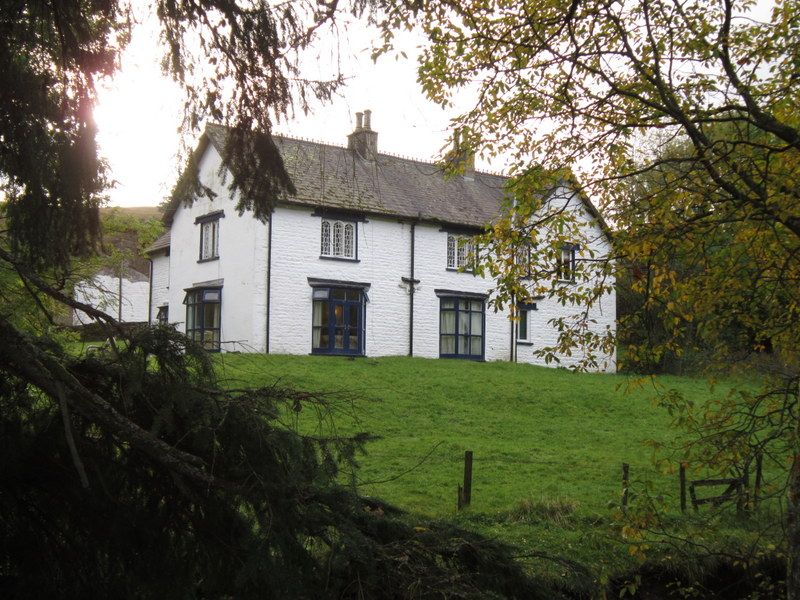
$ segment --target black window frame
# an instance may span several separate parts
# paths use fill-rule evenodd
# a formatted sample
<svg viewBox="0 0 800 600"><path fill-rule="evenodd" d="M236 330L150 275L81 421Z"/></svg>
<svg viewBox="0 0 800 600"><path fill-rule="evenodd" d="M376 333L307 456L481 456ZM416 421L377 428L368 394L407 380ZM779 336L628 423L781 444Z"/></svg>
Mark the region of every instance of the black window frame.
<svg viewBox="0 0 800 600"><path fill-rule="evenodd" d="M312 327L311 354L318 355L364 356L366 348L366 322L368 298L365 287L353 285L317 285L313 285L311 323ZM356 326L358 333L358 347L352 350L349 343L351 332L349 321L350 312L354 307L358 307L358 322ZM327 324L314 325L315 303L326 303L327 316ZM342 348L336 348L336 323L335 316L336 306L342 306ZM327 328L328 347L315 347L315 333L318 328L321 332ZM344 298L333 297L343 293ZM350 298L357 294L357 299Z"/></svg>
<svg viewBox="0 0 800 600"><path fill-rule="evenodd" d="M569 243L561 246L557 259L557 279L562 282L571 283L575 282L576 261L577 261L576 255L579 248L578 244ZM569 266L567 276L565 276L563 266L565 262L564 257L565 252L569 252Z"/></svg>
<svg viewBox="0 0 800 600"><path fill-rule="evenodd" d="M517 310L519 317L516 323L515 332L516 338L516 342L521 345L532 345L530 330L530 312L538 310L537 304L532 302L527 303L521 303L517 304ZM525 329L526 337L522 338L519 334L521 329L523 314L525 321Z"/></svg>
<svg viewBox="0 0 800 600"><path fill-rule="evenodd" d="M359 229L358 224L359 220L340 216L324 215L320 215L320 234L319 238L320 250L319 258L325 260L334 260L352 262L360 262L358 255ZM353 255L351 256L333 254L334 236L333 230L336 223L341 223L343 228L342 239L342 247L345 248L345 230L348 225L353 226ZM330 230L329 235L330 254L324 254L322 250L322 234L325 222L328 222Z"/></svg>
<svg viewBox="0 0 800 600"><path fill-rule="evenodd" d="M478 254L479 250L476 238L476 234L448 231L446 236L445 257L446 271L457 272L474 273L478 260ZM460 266L458 256L459 252L459 248L464 246L472 250L465 255L464 263ZM454 262L455 266L450 266L449 261L449 249L451 236L453 238L454 244Z"/></svg>
<svg viewBox="0 0 800 600"><path fill-rule="evenodd" d="M439 315L439 358L448 358L481 361L485 360L486 334L486 298L482 295L461 295L437 294L440 300ZM469 333L465 335L470 338L477 337L472 331L472 323L471 314L481 313L481 350L480 355L459 353L458 351L460 347L459 338L464 337L459 331L461 315L467 315L469 326ZM454 312L454 333L442 333L442 318L443 312ZM453 336L456 353L443 353L443 336ZM480 312L471 309L472 302L479 302L481 306ZM443 304L449 301L455 302L453 308L445 308ZM469 303L469 307L466 311L461 307L464 302ZM468 347L472 348L471 339Z"/></svg>
<svg viewBox="0 0 800 600"><path fill-rule="evenodd" d="M199 234L199 242L198 263L207 262L218 260L220 256L219 247L221 226L220 228L220 220L225 217L224 211L220 210L205 214L200 216L195 219L195 224L200 225ZM212 227L213 240L212 247L212 255L208 256L204 256L203 249L203 241L204 229L207 227Z"/></svg>
<svg viewBox="0 0 800 600"><path fill-rule="evenodd" d="M169 323L169 305L165 305L157 307L156 322L161 325L165 325Z"/></svg>
<svg viewBox="0 0 800 600"><path fill-rule="evenodd" d="M209 352L221 352L221 319L222 287L200 287L185 290L186 294L183 302L186 307L185 335L201 345ZM206 312L205 307L216 303L217 307L219 327L207 327L205 321ZM198 305L201 309L195 313L192 319L190 319L190 311ZM210 341L205 340L207 332L217 332ZM206 298L211 297L216 293L216 300ZM200 317L199 322L196 318L198 313Z"/></svg>

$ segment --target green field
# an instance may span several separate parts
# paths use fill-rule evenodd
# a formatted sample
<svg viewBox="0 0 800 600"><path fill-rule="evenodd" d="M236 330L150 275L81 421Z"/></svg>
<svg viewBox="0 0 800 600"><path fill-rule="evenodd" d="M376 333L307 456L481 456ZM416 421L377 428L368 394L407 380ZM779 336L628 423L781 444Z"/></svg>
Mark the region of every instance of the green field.
<svg viewBox="0 0 800 600"><path fill-rule="evenodd" d="M446 518L517 545L521 555L544 553L576 560L590 568L592 578L616 577L637 566L614 531L613 513L620 500L622 462L629 463L632 480L651 480L654 494L664 496L678 525L694 517L681 517L678 508L678 475L656 471L646 440L671 442L679 432L671 428L668 414L655 406L656 387L649 380L638 386L630 376L587 374L517 364L400 358L300 357L226 354L218 357L219 374L225 385L235 388L276 384L328 393L333 406L332 421L325 420L324 433L368 432L380 437L369 444L356 475L360 493L384 500L410 512L413 518ZM663 376L658 382L666 388L675 388L696 402L727 393L731 385L718 384L712 393L705 379ZM568 587L589 585L586 576L548 558L530 558L531 568L554 577L563 577ZM456 488L462 477L464 450L474 451L472 505L468 511L456 512ZM318 414L308 409L292 425L307 433L320 428ZM724 534L744 538L753 527L735 524ZM712 538L723 544L721 529Z"/></svg>

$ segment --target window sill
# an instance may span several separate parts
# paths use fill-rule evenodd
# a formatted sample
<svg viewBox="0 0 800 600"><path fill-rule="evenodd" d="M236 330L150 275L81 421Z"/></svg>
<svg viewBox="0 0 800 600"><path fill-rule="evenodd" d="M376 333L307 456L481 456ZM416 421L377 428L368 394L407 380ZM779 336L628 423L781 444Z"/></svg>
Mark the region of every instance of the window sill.
<svg viewBox="0 0 800 600"><path fill-rule="evenodd" d="M320 255L319 258L323 260L332 260L337 261L352 262L356 263L360 262L360 259L356 258L339 257L335 256L330 256Z"/></svg>
<svg viewBox="0 0 800 600"><path fill-rule="evenodd" d="M440 354L438 358L443 359L468 360L476 362L485 362L485 357L483 356L464 355L444 354Z"/></svg>
<svg viewBox="0 0 800 600"><path fill-rule="evenodd" d="M466 269L456 268L446 267L446 271L460 273L469 274L474 275L474 270L470 269Z"/></svg>
<svg viewBox="0 0 800 600"><path fill-rule="evenodd" d="M219 256L214 256L216 257L204 258L198 259L197 263L202 263L211 262L219 260Z"/></svg>
<svg viewBox="0 0 800 600"><path fill-rule="evenodd" d="M520 339L516 340L516 344L519 346L533 346L534 344L533 342L525 340L518 340Z"/></svg>
<svg viewBox="0 0 800 600"><path fill-rule="evenodd" d="M356 353L340 352L318 351L313 350L309 354L309 356L322 356L341 357L362 358L367 355L364 353Z"/></svg>

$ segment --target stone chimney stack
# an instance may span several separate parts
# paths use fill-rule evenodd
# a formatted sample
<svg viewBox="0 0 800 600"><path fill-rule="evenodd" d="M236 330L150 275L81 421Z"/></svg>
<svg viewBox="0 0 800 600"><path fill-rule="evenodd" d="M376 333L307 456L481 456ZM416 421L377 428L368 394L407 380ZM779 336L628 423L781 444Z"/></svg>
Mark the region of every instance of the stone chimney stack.
<svg viewBox="0 0 800 600"><path fill-rule="evenodd" d="M359 112L356 113L356 127L354 131L348 135L348 149L355 151L360 157L366 160L375 160L377 153L377 133L371 129L371 110L366 109L363 113Z"/></svg>
<svg viewBox="0 0 800 600"><path fill-rule="evenodd" d="M475 168L475 152L466 147L465 140L466 134L462 140L462 130L456 130L453 135L453 149L450 156L450 160L458 172L462 173L465 180L471 181L474 180Z"/></svg>

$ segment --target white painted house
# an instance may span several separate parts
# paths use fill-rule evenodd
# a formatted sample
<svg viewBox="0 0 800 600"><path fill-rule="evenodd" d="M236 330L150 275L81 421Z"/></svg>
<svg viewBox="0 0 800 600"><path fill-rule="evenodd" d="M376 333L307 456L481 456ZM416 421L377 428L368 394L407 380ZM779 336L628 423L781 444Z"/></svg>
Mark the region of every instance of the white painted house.
<svg viewBox="0 0 800 600"><path fill-rule="evenodd" d="M177 206L166 217L171 229L148 250L152 261L150 320L171 323L212 350L294 354L405 355L541 363L534 350L554 344L558 333L547 321L568 311L580 312L581 307L565 307L546 297L525 307L518 322L510 320L508 311L494 312L486 303L494 283L460 270L470 253L461 240L480 231L500 214L506 178L467 169L463 175L446 178L435 164L379 154L368 110L344 147L282 137L274 138L297 193L276 206L266 224L246 212L240 216L221 167L227 129L208 125L198 148L200 181L216 193L215 199L198 198L190 205ZM552 196L579 214L590 248L603 256L611 247L600 217L588 200L564 187ZM594 327L601 331L616 327L615 293L611 291L593 311ZM567 260L579 260L587 247L566 249ZM615 371L615 356L606 356L599 369ZM578 360L577 356L562 357L562 366Z"/></svg>

